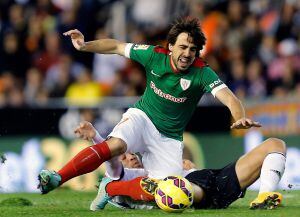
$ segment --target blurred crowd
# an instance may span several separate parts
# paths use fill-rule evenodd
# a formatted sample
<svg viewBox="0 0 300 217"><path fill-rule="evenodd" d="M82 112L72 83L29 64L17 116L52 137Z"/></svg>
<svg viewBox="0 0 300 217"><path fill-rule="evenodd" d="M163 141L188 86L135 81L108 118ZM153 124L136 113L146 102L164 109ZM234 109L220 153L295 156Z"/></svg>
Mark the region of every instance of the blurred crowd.
<svg viewBox="0 0 300 217"><path fill-rule="evenodd" d="M112 37L124 41L138 43L143 43L166 46L166 35L173 20L178 17L187 16L198 17L201 21L201 25L207 38L207 44L201 55L238 97L245 99L262 100L268 97L280 98L293 97L300 97L300 0L253 0L249 1L235 0L120 0L0 0L0 107L44 106L50 103L55 99L63 99L73 105L96 105L104 96L138 96L142 94L145 87L145 75L142 67L138 64L116 55L105 55L79 52L74 49L70 40L61 34L65 31L76 28L84 34L87 41L102 38Z"/></svg>

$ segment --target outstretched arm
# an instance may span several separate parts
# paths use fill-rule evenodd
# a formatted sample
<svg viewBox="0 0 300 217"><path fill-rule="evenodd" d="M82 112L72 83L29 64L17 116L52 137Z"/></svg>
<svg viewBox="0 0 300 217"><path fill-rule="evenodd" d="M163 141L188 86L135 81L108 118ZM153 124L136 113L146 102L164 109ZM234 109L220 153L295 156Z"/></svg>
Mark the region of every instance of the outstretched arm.
<svg viewBox="0 0 300 217"><path fill-rule="evenodd" d="M75 29L63 33L63 35L71 37L72 43L75 48L80 51L92 52L96 53L107 54L118 54L124 56L125 56L125 51L126 43L124 43L114 39L102 39L91 41L85 42L84 40L84 36L79 30Z"/></svg>
<svg viewBox="0 0 300 217"><path fill-rule="evenodd" d="M247 129L253 127L261 127L261 125L257 122L252 121L252 120L245 117L245 111L243 106L240 100L233 94L231 90L226 87L220 90L216 93L216 98L218 98L222 103L228 107L233 117L235 122L231 125L231 129Z"/></svg>

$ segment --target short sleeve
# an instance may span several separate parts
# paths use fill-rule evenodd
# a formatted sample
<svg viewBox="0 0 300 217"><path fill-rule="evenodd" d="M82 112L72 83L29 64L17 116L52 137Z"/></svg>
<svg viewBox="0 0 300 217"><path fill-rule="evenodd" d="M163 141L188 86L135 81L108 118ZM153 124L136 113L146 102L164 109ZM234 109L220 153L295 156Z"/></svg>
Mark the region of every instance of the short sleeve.
<svg viewBox="0 0 300 217"><path fill-rule="evenodd" d="M154 46L150 45L138 44L127 44L125 48L125 56L129 58L138 62L144 66L146 66L148 62L149 63L152 58L154 54L154 50L153 52Z"/></svg>
<svg viewBox="0 0 300 217"><path fill-rule="evenodd" d="M204 67L202 72L204 73L200 82L200 86L206 91L204 92L210 92L215 98L215 96L217 92L218 91L226 87L227 87L220 79L216 73L209 67Z"/></svg>

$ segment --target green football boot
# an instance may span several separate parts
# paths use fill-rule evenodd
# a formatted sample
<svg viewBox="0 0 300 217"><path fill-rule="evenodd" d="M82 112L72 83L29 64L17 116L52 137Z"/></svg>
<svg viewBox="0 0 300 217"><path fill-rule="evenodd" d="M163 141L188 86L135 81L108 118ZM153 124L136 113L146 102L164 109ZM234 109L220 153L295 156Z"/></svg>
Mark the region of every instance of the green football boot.
<svg viewBox="0 0 300 217"><path fill-rule="evenodd" d="M39 173L38 178L39 181L38 190L39 188L42 194L46 194L52 190L56 188L60 185L61 177L59 174L54 171L44 170L43 170Z"/></svg>
<svg viewBox="0 0 300 217"><path fill-rule="evenodd" d="M107 194L106 189L107 184L108 184L113 181L113 180L107 177L104 177L101 181L99 187L98 192L96 197L92 202L90 206L90 210L95 211L102 209L104 209L104 208L106 205L111 199L111 197Z"/></svg>

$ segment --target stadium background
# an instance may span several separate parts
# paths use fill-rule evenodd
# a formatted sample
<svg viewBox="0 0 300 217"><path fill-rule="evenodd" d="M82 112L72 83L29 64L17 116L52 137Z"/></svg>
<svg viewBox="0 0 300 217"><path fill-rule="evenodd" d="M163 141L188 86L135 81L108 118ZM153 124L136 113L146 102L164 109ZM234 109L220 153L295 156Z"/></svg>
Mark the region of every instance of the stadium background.
<svg viewBox="0 0 300 217"><path fill-rule="evenodd" d="M43 168L58 169L88 143L74 138L73 129L80 120L92 121L103 136L107 135L120 118L123 111L134 102L143 91L145 83L144 73L139 65L114 55L107 56L76 52L69 39L62 36L63 31L76 28L83 32L87 41L99 38L112 37L123 41L165 45L165 37L170 23L178 16L194 16L199 18L208 41L202 56L246 106L248 116L262 123L263 129L241 132L231 132L229 128L231 119L229 112L209 95L202 99L197 110L188 126L184 139L186 147L185 156L195 161L198 167L218 167L236 159L264 138L271 136L282 138L288 143L288 154L286 172L281 183L283 189L300 189L300 50L300 1L294 0L281 1L261 0L244 1L200 0L67 0L0 0L0 153L4 153L7 160L0 165L0 192L36 192L37 174ZM98 171L70 181L67 186L77 190L93 190L102 168Z"/></svg>

